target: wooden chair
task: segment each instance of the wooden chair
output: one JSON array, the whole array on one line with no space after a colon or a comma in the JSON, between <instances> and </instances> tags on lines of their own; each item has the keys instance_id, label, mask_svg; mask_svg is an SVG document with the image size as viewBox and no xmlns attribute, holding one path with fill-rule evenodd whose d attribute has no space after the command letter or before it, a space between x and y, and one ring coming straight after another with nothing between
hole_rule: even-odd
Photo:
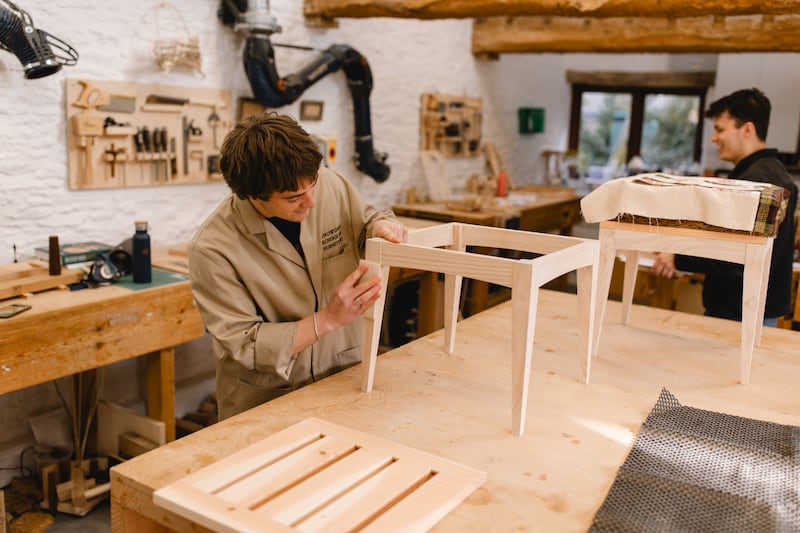
<instances>
[{"instance_id":1,"label":"wooden chair","mask_svg":"<svg viewBox=\"0 0 800 533\"><path fill-rule=\"evenodd\" d=\"M606 221L600 223L599 235L600 255L594 328L594 355L598 354L601 331L616 250L624 250L626 259L622 303L622 323L626 325L630 322L630 313L638 266L638 252L670 252L743 264L744 268L740 368L740 383L749 384L752 358L754 347L760 344L773 241L771 237L689 228Z\"/></svg>"},{"instance_id":2,"label":"wooden chair","mask_svg":"<svg viewBox=\"0 0 800 533\"><path fill-rule=\"evenodd\" d=\"M579 334L582 354L580 361L582 378L586 384L589 380L594 322L598 251L597 241L564 236L456 223L452 223L413 231L405 244L396 244L378 238L368 239L366 247L366 260L378 267L385 289L390 266L445 273L444 338L446 351L453 354L461 284L463 276L508 287L512 289L511 359L512 387L512 434L523 435L524 429L539 288L552 279L572 271L577 270ZM372 389L386 292L364 315L362 378L362 390L369 393ZM468 246L510 249L542 255L533 259L510 259L467 252Z\"/></svg>"}]
</instances>

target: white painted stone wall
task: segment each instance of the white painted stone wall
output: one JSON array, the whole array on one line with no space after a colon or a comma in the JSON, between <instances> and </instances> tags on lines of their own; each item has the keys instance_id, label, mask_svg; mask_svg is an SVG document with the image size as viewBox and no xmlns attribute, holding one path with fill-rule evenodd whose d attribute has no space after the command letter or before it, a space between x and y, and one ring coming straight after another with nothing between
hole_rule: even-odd
<instances>
[{"instance_id":1,"label":"white painted stone wall","mask_svg":"<svg viewBox=\"0 0 800 533\"><path fill-rule=\"evenodd\" d=\"M32 256L34 246L46 245L48 235L59 235L62 242L93 239L115 244L132 235L134 219L149 220L153 245L187 241L204 218L228 192L225 184L216 184L93 191L70 191L67 186L67 164L64 83L65 77L231 89L235 97L252 95L241 65L244 39L217 20L218 1L173 0L191 34L200 39L205 78L181 68L165 75L159 71L151 51L157 37L183 37L180 25L156 26L157 0L123 1L56 0L45 5L29 0L14 0L30 13L36 26L68 42L80 52L78 65L41 80L25 80L17 57L0 50L0 264L12 262L12 242L20 260ZM570 100L566 70L645 71L669 70L675 62L667 55L505 55L493 62L476 61L470 53L471 20L420 21L395 19L341 20L336 30L305 27L301 0L272 0L270 8L284 31L273 36L273 42L324 48L335 43L349 44L369 59L375 84L371 100L373 135L376 149L388 152L392 175L383 185L357 172L353 164L353 109L343 72L331 74L306 91L302 99L325 101L323 121L304 123L309 132L337 136L338 156L334 168L350 178L366 198L383 209L402 199L408 185L424 187L418 160L420 94L427 91L484 98L483 139L497 144L513 178L519 183L541 182L544 171L541 150L566 148ZM718 84L709 95L709 101L732 90L752 86L763 87L775 106L770 144L792 152L797 144L800 73L800 54L745 54L722 56L718 63ZM0 441L28 439L27 416L59 404L51 384L0 397ZM140 385L126 377L141 372L138 362L128 362L110 371L107 395L126 404L141 401ZM544 133L522 136L517 133L518 107L545 107L546 124ZM455 189L472 173L483 173L483 157L448 159L447 172ZM281 76L296 71L314 56L313 52L276 48L277 67ZM211 367L206 351L178 358L178 378L207 373ZM703 166L719 167L714 147L705 142ZM299 101L279 111L298 116ZM1 453L0 466L9 466Z\"/></svg>"}]
</instances>

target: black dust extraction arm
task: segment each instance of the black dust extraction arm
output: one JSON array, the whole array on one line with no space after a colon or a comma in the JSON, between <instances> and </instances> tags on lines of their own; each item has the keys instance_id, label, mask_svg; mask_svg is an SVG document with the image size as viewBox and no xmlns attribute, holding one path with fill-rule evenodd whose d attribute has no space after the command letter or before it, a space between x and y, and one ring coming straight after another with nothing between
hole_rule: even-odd
<instances>
[{"instance_id":1,"label":"black dust extraction arm","mask_svg":"<svg viewBox=\"0 0 800 533\"><path fill-rule=\"evenodd\" d=\"M5 49L15 55L22 65L26 79L36 79L50 75L60 70L63 65L70 66L77 64L78 53L68 44L42 30L35 28L29 14L8 0L0 0L0 48Z\"/></svg>"},{"instance_id":2,"label":"black dust extraction arm","mask_svg":"<svg viewBox=\"0 0 800 533\"><path fill-rule=\"evenodd\" d=\"M322 51L318 57L296 72L283 77L278 74L270 34L280 32L280 27L270 14L267 0L223 0L219 15L224 25L234 24L234 31L244 32L247 36L244 52L244 67L255 98L266 107L280 107L293 103L309 87L330 73L344 70L353 103L355 127L355 164L358 169L380 183L389 177L390 167L384 163L388 154L375 152L372 141L369 96L373 86L372 73L366 58L350 46L342 44L335 44ZM303 47L293 47L308 50L314 49Z\"/></svg>"}]
</instances>

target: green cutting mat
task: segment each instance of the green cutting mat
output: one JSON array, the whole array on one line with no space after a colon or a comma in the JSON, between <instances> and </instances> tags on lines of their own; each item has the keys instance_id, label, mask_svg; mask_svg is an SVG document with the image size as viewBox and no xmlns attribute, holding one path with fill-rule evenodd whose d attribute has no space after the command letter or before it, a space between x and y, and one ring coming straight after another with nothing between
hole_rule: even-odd
<instances>
[{"instance_id":1,"label":"green cutting mat","mask_svg":"<svg viewBox=\"0 0 800 533\"><path fill-rule=\"evenodd\" d=\"M133 290L138 290L156 287L189 280L190 279L187 275L155 268L151 268L152 274L150 283L134 283L131 274L122 277L114 284Z\"/></svg>"}]
</instances>

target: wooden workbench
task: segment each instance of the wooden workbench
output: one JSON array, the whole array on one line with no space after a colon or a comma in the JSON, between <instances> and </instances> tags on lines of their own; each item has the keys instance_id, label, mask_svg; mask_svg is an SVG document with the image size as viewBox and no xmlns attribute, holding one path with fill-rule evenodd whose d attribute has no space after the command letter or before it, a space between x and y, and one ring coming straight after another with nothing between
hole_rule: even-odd
<instances>
[{"instance_id":1,"label":"wooden workbench","mask_svg":"<svg viewBox=\"0 0 800 533\"><path fill-rule=\"evenodd\" d=\"M800 397L795 393L800 374L797 349L800 333L766 327L761 346L755 350L751 385L738 385L739 323L646 307L636 307L637 325L626 327L619 324L620 304L610 301L599 357L594 359L590 386L579 383L578 338L573 324L577 303L575 295L543 290L540 296L526 432L521 438L510 433L510 303L499 305L459 323L454 355L444 353L442 330L379 356L373 393L360 393L361 367L357 366L112 468L112 531L121 532L193 531L189 522L152 504L153 491L310 416L362 431L488 472L488 481L441 521L433 531L532 531L583 532L588 529L629 450L637 432L664 387L688 406L785 424L800 425Z\"/></svg>"},{"instance_id":2,"label":"wooden workbench","mask_svg":"<svg viewBox=\"0 0 800 533\"><path fill-rule=\"evenodd\" d=\"M580 208L580 197L573 189L566 187L539 185L528 185L516 189L509 197L496 199L494 205L487 206L480 211L468 211L448 207L448 202L397 204L391 207L397 216L444 222L457 222L545 233L558 233L564 235L571 235L573 226L581 221ZM471 279L469 296L465 304L465 312L467 316L477 313L499 302L507 300L510 292L502 290L493 298L488 283ZM419 331L428 333L434 330L433 326L441 324L436 315L419 315ZM566 278L557 281L554 285L563 290L567 289ZM490 249L477 249L478 253L492 253ZM420 304L420 313L428 308Z\"/></svg>"},{"instance_id":3,"label":"wooden workbench","mask_svg":"<svg viewBox=\"0 0 800 533\"><path fill-rule=\"evenodd\" d=\"M58 289L37 293L29 297L4 300L3 304L19 302L31 305L32 309L9 319L0 320L0 394L93 369L126 359L156 353L148 362L148 415L165 422L167 440L174 440L174 346L203 336L203 325L200 315L193 302L189 281L183 281L134 290L116 285L73 291Z\"/></svg>"},{"instance_id":4,"label":"wooden workbench","mask_svg":"<svg viewBox=\"0 0 800 533\"><path fill-rule=\"evenodd\" d=\"M573 226L580 221L580 197L572 188L537 185L529 185L516 189L508 199L496 199L497 204L479 211L467 211L448 207L447 202L400 204L393 205L392 210L398 216L435 220L443 222L459 222L539 232L558 232L569 235ZM512 201L516 192L518 201Z\"/></svg>"}]
</instances>

